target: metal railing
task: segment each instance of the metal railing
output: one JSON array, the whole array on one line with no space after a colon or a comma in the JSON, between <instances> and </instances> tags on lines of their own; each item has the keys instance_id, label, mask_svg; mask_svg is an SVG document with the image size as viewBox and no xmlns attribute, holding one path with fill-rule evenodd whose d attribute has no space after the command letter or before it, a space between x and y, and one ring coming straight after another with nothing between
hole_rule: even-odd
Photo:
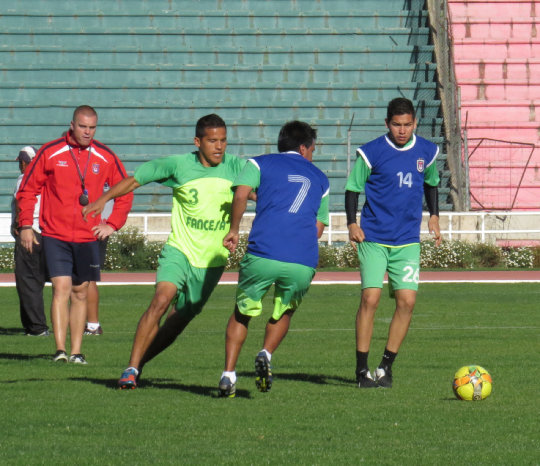
<instances>
[{"instance_id":1,"label":"metal railing","mask_svg":"<svg viewBox=\"0 0 540 466\"><path fill-rule=\"evenodd\" d=\"M519 242L535 244L540 244L540 210L535 211L487 211L465 212L440 212L440 219L441 232L445 240L465 240L475 242ZM128 218L126 225L136 227L147 237L152 240L164 240L170 232L170 213L131 213ZM325 229L321 241L329 244L347 242L348 236L345 213L335 213L330 213L329 224ZM12 243L13 239L10 234L10 226L11 218L10 214L0 212L0 243ZM246 212L241 226L241 233L248 233L255 214ZM427 226L428 213L425 211L420 235L428 235Z\"/></svg>"},{"instance_id":2,"label":"metal railing","mask_svg":"<svg viewBox=\"0 0 540 466\"><path fill-rule=\"evenodd\" d=\"M536 244L540 243L540 211L515 212L505 211L480 211L476 212L440 212L440 228L444 240L462 240L476 242L486 242L516 244L522 243ZM348 232L346 226L346 217L344 213L332 213L330 217L330 223L321 239L329 243L348 241ZM421 230L421 237L428 237L427 221L430 214L424 212Z\"/></svg>"}]
</instances>

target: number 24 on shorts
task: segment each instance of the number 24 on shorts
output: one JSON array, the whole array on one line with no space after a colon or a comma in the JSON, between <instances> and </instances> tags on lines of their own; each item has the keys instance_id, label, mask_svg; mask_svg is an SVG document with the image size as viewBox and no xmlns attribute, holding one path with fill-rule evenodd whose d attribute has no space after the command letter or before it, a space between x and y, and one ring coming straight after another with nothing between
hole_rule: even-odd
<instances>
[{"instance_id":1,"label":"number 24 on shorts","mask_svg":"<svg viewBox=\"0 0 540 466\"><path fill-rule=\"evenodd\" d=\"M402 279L402 281L408 283L412 282L417 283L419 282L419 268L416 268L411 266L407 266L402 270L406 273L405 274Z\"/></svg>"}]
</instances>

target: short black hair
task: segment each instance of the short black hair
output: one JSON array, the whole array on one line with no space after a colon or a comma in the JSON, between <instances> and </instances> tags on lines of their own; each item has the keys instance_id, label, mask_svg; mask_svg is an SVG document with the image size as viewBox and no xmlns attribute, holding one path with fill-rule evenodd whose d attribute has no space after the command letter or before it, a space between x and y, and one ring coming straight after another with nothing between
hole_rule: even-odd
<instances>
[{"instance_id":1,"label":"short black hair","mask_svg":"<svg viewBox=\"0 0 540 466\"><path fill-rule=\"evenodd\" d=\"M97 118L97 113L95 109L92 107L88 105L82 105L80 106L79 106L74 110L73 115L72 121L76 121L76 116L80 113L89 116L96 116Z\"/></svg>"},{"instance_id":2,"label":"short black hair","mask_svg":"<svg viewBox=\"0 0 540 466\"><path fill-rule=\"evenodd\" d=\"M278 148L279 152L295 151L299 151L301 144L308 148L315 142L318 132L307 123L296 120L285 123L281 129L278 138Z\"/></svg>"},{"instance_id":3,"label":"short black hair","mask_svg":"<svg viewBox=\"0 0 540 466\"><path fill-rule=\"evenodd\" d=\"M387 109L387 122L391 121L392 117L396 115L412 115L413 119L416 118L416 114L413 103L408 99L400 97L394 99L389 102Z\"/></svg>"},{"instance_id":4,"label":"short black hair","mask_svg":"<svg viewBox=\"0 0 540 466\"><path fill-rule=\"evenodd\" d=\"M196 123L195 136L199 138L203 137L207 128L225 128L226 130L226 125L224 121L221 117L216 114L209 114L200 118Z\"/></svg>"}]
</instances>

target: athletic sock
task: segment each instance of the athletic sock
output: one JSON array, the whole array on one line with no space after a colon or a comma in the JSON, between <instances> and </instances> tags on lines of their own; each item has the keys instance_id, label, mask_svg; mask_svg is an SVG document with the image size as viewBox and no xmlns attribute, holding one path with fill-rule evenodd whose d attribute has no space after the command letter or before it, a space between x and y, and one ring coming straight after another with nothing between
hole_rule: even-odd
<instances>
[{"instance_id":1,"label":"athletic sock","mask_svg":"<svg viewBox=\"0 0 540 466\"><path fill-rule=\"evenodd\" d=\"M98 321L97 323L91 322L87 322L87 327L90 331L94 331L98 329L100 325Z\"/></svg>"},{"instance_id":2,"label":"athletic sock","mask_svg":"<svg viewBox=\"0 0 540 466\"><path fill-rule=\"evenodd\" d=\"M269 362L271 361L272 355L269 351L263 348L263 349L260 351L265 353Z\"/></svg>"},{"instance_id":3,"label":"athletic sock","mask_svg":"<svg viewBox=\"0 0 540 466\"><path fill-rule=\"evenodd\" d=\"M393 363L397 355L397 353L392 352L385 348L385 349L380 365L379 363L379 367L384 369L386 371L391 370L392 366Z\"/></svg>"},{"instance_id":4,"label":"athletic sock","mask_svg":"<svg viewBox=\"0 0 540 466\"><path fill-rule=\"evenodd\" d=\"M138 376L140 371L136 368L132 366L131 366L127 368L126 371L130 369L134 370L136 374L136 376Z\"/></svg>"},{"instance_id":5,"label":"athletic sock","mask_svg":"<svg viewBox=\"0 0 540 466\"><path fill-rule=\"evenodd\" d=\"M235 371L223 371L221 377L228 377L233 384L236 383L237 378L236 373Z\"/></svg>"},{"instance_id":6,"label":"athletic sock","mask_svg":"<svg viewBox=\"0 0 540 466\"><path fill-rule=\"evenodd\" d=\"M357 374L363 371L367 371L369 370L368 365L368 358L369 352L366 352L356 351L356 372Z\"/></svg>"}]
</instances>

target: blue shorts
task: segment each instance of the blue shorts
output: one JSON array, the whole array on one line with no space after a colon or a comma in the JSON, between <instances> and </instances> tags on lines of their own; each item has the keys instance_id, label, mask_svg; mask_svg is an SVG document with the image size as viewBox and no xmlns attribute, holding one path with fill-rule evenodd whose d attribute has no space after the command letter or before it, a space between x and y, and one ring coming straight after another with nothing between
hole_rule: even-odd
<instances>
[{"instance_id":1,"label":"blue shorts","mask_svg":"<svg viewBox=\"0 0 540 466\"><path fill-rule=\"evenodd\" d=\"M106 237L106 238L102 240L98 240L99 250L99 257L100 269L103 269L105 264L106 258L106 253L109 237Z\"/></svg>"},{"instance_id":2,"label":"blue shorts","mask_svg":"<svg viewBox=\"0 0 540 466\"><path fill-rule=\"evenodd\" d=\"M98 241L79 243L63 241L52 237L42 236L43 247L48 273L51 279L58 276L71 276L73 285L79 285L87 281L100 281L99 248Z\"/></svg>"}]
</instances>

